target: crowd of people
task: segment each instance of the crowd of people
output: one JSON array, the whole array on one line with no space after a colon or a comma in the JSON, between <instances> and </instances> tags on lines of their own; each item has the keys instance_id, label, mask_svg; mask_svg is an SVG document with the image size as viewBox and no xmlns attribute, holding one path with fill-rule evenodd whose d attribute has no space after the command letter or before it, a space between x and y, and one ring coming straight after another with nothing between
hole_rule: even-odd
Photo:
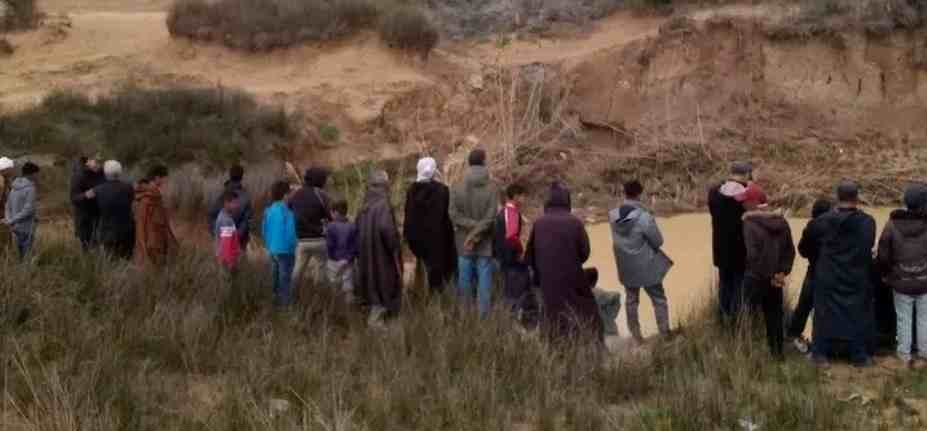
<instances>
[{"instance_id":1,"label":"crowd of people","mask_svg":"<svg viewBox=\"0 0 927 431\"><path fill-rule=\"evenodd\" d=\"M480 318L489 316L495 295L525 328L537 328L552 338L587 339L601 343L606 326L594 291L599 276L596 269L583 267L592 252L583 220L573 215L570 190L560 181L550 185L542 214L530 224L522 213L530 191L518 182L501 187L490 177L485 150L471 151L464 179L450 187L442 183L436 160L429 157L418 160L416 181L407 189L401 230L391 200L391 178L384 170L373 171L353 222L347 202L326 192L327 170L316 167L306 170L301 186L278 180L270 189L272 204L264 211L260 234L269 257L275 305L286 308L293 302L293 290L311 275L314 285L334 288L348 302L368 309L368 324L379 328L402 311L403 268L403 242L416 258L416 274L433 293L453 285L459 298L474 305ZM927 184L910 184L904 192L904 208L892 213L876 246L876 221L859 207L860 186L846 179L836 186L836 202L818 199L796 249L810 264L794 311L785 323L784 294L797 254L790 227L782 212L772 209L763 187L753 179L751 163L732 163L730 177L709 189L713 258L718 271L718 308L721 321L730 328L754 314L763 316L770 355L781 359L790 344L822 366L841 353L858 366L869 366L880 339L888 331L899 362L912 367L914 355L927 356ZM145 265L163 265L179 249L161 191L169 175L165 165L153 166L138 183L125 182L120 162L90 157L80 159L70 185L75 234L84 250L100 249L114 257ZM643 184L634 179L624 184L624 200L608 213L619 280L625 288L627 325L633 340L644 342L638 312L641 289L650 297L659 334L670 335L669 305L662 283L674 264L663 248L664 240L653 210L645 205ZM234 275L250 243L254 212L249 192L243 187L244 168L233 166L219 196L208 208L207 220L218 264ZM0 228L9 240L2 250L14 250L24 259L31 251L36 229L36 179L40 167L27 161L14 179L14 161L0 157L0 203L5 213ZM811 311L815 311L812 341L802 337Z\"/></svg>"}]
</instances>

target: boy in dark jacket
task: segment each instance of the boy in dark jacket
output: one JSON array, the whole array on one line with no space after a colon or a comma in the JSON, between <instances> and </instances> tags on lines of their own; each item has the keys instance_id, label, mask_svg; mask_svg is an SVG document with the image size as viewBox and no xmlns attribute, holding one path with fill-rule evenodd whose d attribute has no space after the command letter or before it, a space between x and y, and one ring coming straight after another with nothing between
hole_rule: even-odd
<instances>
[{"instance_id":1,"label":"boy in dark jacket","mask_svg":"<svg viewBox=\"0 0 927 431\"><path fill-rule=\"evenodd\" d=\"M816 266L820 245L810 237L809 233L819 221L819 217L830 211L834 205L827 199L819 199L813 204L812 213L812 218L806 226L798 245L798 250L801 256L808 260L809 264L801 290L798 304L792 316L788 329L787 336L799 352L807 353L809 349L809 343L802 335L805 329L806 323L814 305L813 277Z\"/></svg>"},{"instance_id":2,"label":"boy in dark jacket","mask_svg":"<svg viewBox=\"0 0 927 431\"><path fill-rule=\"evenodd\" d=\"M326 242L328 254L328 258L326 266L330 285L339 288L344 295L348 302L353 302L354 278L354 264L358 253L357 236L357 227L347 218L348 204L344 199L338 199L332 205L332 222L328 224L326 235Z\"/></svg>"},{"instance_id":3,"label":"boy in dark jacket","mask_svg":"<svg viewBox=\"0 0 927 431\"><path fill-rule=\"evenodd\" d=\"M532 293L530 279L530 269L524 261L524 246L522 241L523 219L520 209L527 198L527 190L519 184L511 184L506 190L506 202L503 209L496 216L493 241L494 253L501 269L503 282L503 299L520 320L527 326L533 326L536 322L536 301Z\"/></svg>"},{"instance_id":4,"label":"boy in dark jacket","mask_svg":"<svg viewBox=\"0 0 927 431\"><path fill-rule=\"evenodd\" d=\"M721 317L727 321L734 319L740 313L744 295L743 290L745 255L742 217L745 209L734 197L745 190L752 174L752 166L746 162L734 162L731 167L731 174L729 179L709 191L708 202L712 223L712 238L713 260L719 276L719 309Z\"/></svg>"},{"instance_id":5,"label":"boy in dark jacket","mask_svg":"<svg viewBox=\"0 0 927 431\"><path fill-rule=\"evenodd\" d=\"M743 216L744 236L746 251L744 289L752 300L752 304L762 310L766 326L767 340L772 355L779 360L783 357L783 292L786 278L791 272L795 256L795 251L790 228L787 221L781 214L770 209L764 191L755 183L751 183L736 199L742 203L747 211Z\"/></svg>"},{"instance_id":6,"label":"boy in dark jacket","mask_svg":"<svg viewBox=\"0 0 927 431\"><path fill-rule=\"evenodd\" d=\"M240 208L233 219L238 233L239 246L242 252L246 252L248 244L250 240L250 233L253 216L253 211L250 196L243 187L244 169L241 165L235 165L230 168L228 173L229 178L224 184L223 191L213 203L209 210L207 219L209 224L211 234L215 235L217 231L215 224L220 212L222 211L225 205L224 197L226 192L234 192L238 197Z\"/></svg>"},{"instance_id":7,"label":"boy in dark jacket","mask_svg":"<svg viewBox=\"0 0 927 431\"><path fill-rule=\"evenodd\" d=\"M894 292L894 299L897 323L897 357L906 366L912 365L912 333L915 320L917 325L917 337L916 344L920 358L927 358L927 186L920 184L914 184L907 187L904 194L905 208L893 212L885 226L878 244L877 269Z\"/></svg>"}]
</instances>

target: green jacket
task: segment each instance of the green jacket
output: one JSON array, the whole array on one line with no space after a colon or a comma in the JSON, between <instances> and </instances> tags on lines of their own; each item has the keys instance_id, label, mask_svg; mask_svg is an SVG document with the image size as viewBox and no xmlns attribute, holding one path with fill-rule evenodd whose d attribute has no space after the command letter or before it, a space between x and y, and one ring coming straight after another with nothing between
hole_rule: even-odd
<instances>
[{"instance_id":1,"label":"green jacket","mask_svg":"<svg viewBox=\"0 0 927 431\"><path fill-rule=\"evenodd\" d=\"M491 180L487 168L480 166L474 166L469 168L464 180L453 187L449 209L449 214L454 227L456 244L459 256L492 256L492 231L499 203L498 191L495 185ZM464 244L467 239L471 237L478 241L472 250L465 250Z\"/></svg>"}]
</instances>

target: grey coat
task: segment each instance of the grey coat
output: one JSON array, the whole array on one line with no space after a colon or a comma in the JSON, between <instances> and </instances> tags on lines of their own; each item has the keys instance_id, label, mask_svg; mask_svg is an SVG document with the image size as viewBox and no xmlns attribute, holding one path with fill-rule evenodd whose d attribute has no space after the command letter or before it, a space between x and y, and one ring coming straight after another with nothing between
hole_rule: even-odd
<instances>
[{"instance_id":1,"label":"grey coat","mask_svg":"<svg viewBox=\"0 0 927 431\"><path fill-rule=\"evenodd\" d=\"M455 186L452 191L449 208L449 213L454 229L457 248L459 256L476 256L491 257L493 252L492 247L492 233L499 202L498 192L495 185L490 179L488 170L481 166L474 166L469 169L463 182ZM464 249L464 242L470 237L477 239L476 245L473 250L468 251Z\"/></svg>"},{"instance_id":2,"label":"grey coat","mask_svg":"<svg viewBox=\"0 0 927 431\"><path fill-rule=\"evenodd\" d=\"M672 260L661 250L663 243L663 237L652 214L639 202L628 200L619 208L610 211L609 218L612 231L614 253L620 281L626 287L638 288L650 286L662 283L664 278L673 264Z\"/></svg>"},{"instance_id":3,"label":"grey coat","mask_svg":"<svg viewBox=\"0 0 927 431\"><path fill-rule=\"evenodd\" d=\"M27 178L23 177L19 177L13 183L5 207L5 220L11 227L14 232L29 234L34 233L36 224L37 198L35 184Z\"/></svg>"}]
</instances>

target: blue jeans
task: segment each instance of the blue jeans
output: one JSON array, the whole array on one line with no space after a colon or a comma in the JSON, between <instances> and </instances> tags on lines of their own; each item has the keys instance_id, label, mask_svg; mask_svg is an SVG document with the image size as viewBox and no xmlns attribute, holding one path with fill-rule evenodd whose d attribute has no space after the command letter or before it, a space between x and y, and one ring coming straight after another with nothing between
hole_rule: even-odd
<instances>
[{"instance_id":1,"label":"blue jeans","mask_svg":"<svg viewBox=\"0 0 927 431\"><path fill-rule=\"evenodd\" d=\"M917 337L916 344L918 351L918 356L927 357L927 295L912 296L894 292L894 300L897 319L897 356L904 360L911 360L913 328L915 321L914 317L916 312Z\"/></svg>"},{"instance_id":2,"label":"blue jeans","mask_svg":"<svg viewBox=\"0 0 927 431\"><path fill-rule=\"evenodd\" d=\"M19 232L13 231L15 241L20 258L24 259L31 250L33 245L34 239L34 233L29 233Z\"/></svg>"},{"instance_id":3,"label":"blue jeans","mask_svg":"<svg viewBox=\"0 0 927 431\"><path fill-rule=\"evenodd\" d=\"M477 295L478 301L479 314L481 318L485 318L489 313L491 305L491 296L493 280L494 263L492 257L480 256L460 256L458 259L458 290L461 297L468 299L473 299L473 288L474 278L476 278L478 289Z\"/></svg>"},{"instance_id":4,"label":"blue jeans","mask_svg":"<svg viewBox=\"0 0 927 431\"><path fill-rule=\"evenodd\" d=\"M291 304L291 284L292 276L295 264L295 255L291 254L275 254L271 256L273 284L274 300L276 305L281 306L287 306Z\"/></svg>"}]
</instances>

